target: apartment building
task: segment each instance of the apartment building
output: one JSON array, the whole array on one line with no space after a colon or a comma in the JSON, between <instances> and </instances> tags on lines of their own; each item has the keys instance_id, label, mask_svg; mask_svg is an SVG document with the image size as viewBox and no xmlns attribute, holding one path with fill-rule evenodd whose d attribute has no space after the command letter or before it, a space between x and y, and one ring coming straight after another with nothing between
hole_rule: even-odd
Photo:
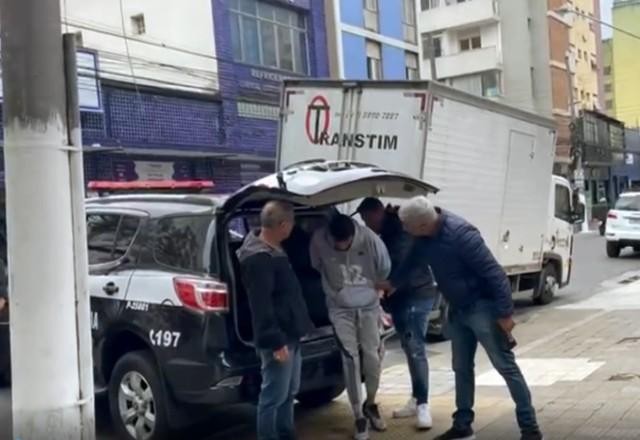
<instances>
[{"instance_id":1,"label":"apartment building","mask_svg":"<svg viewBox=\"0 0 640 440\"><path fill-rule=\"evenodd\" d=\"M551 81L549 69L549 38L547 20L547 3L537 0L421 0L418 18L421 50L421 69L424 78L435 78L454 87L542 114L551 115L552 104Z\"/></svg>"},{"instance_id":2,"label":"apartment building","mask_svg":"<svg viewBox=\"0 0 640 440\"><path fill-rule=\"evenodd\" d=\"M603 71L603 77L604 109L605 113L612 117L615 117L615 93L614 88L613 65L613 40L610 38L603 41L602 47Z\"/></svg>"},{"instance_id":3,"label":"apartment building","mask_svg":"<svg viewBox=\"0 0 640 440\"><path fill-rule=\"evenodd\" d=\"M575 0L567 4L577 13L571 14L570 47L575 61L574 82L574 94L576 102L580 109L592 110L601 108L599 85L600 79L600 57L601 43L599 25L595 20L599 20L599 2L592 0Z\"/></svg>"},{"instance_id":4,"label":"apartment building","mask_svg":"<svg viewBox=\"0 0 640 440\"><path fill-rule=\"evenodd\" d=\"M640 82L637 77L640 70L640 40L629 35L614 31L613 36L613 57L612 64L615 117L625 122L627 127L640 127ZM615 0L613 6L613 23L617 28L622 29L636 35L640 35L640 0Z\"/></svg>"},{"instance_id":5,"label":"apartment building","mask_svg":"<svg viewBox=\"0 0 640 440\"><path fill-rule=\"evenodd\" d=\"M417 25L417 11L416 0L326 0L327 39L331 77L345 79L385 79L389 80L416 79L420 78L419 68L420 64Z\"/></svg>"}]
</instances>

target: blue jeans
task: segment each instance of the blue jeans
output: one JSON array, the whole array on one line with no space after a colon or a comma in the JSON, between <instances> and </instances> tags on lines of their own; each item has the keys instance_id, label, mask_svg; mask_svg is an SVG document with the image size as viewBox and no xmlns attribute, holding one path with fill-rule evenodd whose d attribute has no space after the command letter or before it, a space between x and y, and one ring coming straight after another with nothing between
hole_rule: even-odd
<instances>
[{"instance_id":1,"label":"blue jeans","mask_svg":"<svg viewBox=\"0 0 640 440\"><path fill-rule=\"evenodd\" d=\"M274 357L272 350L258 350L262 367L262 382L257 411L257 434L258 440L295 440L294 415L294 399L298 392L300 385L301 364L302 364L300 348L298 344L288 345L289 359L283 363L277 361Z\"/></svg>"},{"instance_id":2,"label":"blue jeans","mask_svg":"<svg viewBox=\"0 0 640 440\"><path fill-rule=\"evenodd\" d=\"M428 316L432 309L435 298L426 298L424 299L410 299L394 307L392 314L396 330L400 338L401 344L406 356L412 384L412 395L416 400L418 405L427 403L429 395L429 369L425 346Z\"/></svg>"},{"instance_id":3,"label":"blue jeans","mask_svg":"<svg viewBox=\"0 0 640 440\"><path fill-rule=\"evenodd\" d=\"M508 339L505 333L499 328L492 301L480 301L469 309L461 310L451 310L449 317L448 334L451 338L452 346L452 362L455 375L457 411L453 415L455 428L464 429L471 427L475 416L473 411L475 391L474 359L479 342L485 350L494 368L504 378L512 398L516 405L516 414L518 423L522 432L538 432L538 426L529 388L516 362L514 353L509 347Z\"/></svg>"}]
</instances>

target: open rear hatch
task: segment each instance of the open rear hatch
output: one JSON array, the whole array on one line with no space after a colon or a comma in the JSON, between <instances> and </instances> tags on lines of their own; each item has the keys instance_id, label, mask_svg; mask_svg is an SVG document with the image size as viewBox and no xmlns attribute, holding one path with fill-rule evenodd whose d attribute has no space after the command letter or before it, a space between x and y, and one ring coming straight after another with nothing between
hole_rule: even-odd
<instances>
[{"instance_id":1,"label":"open rear hatch","mask_svg":"<svg viewBox=\"0 0 640 440\"><path fill-rule=\"evenodd\" d=\"M256 212L266 201L275 199L288 201L300 208L316 208L333 206L370 196L390 198L406 198L438 192L437 188L429 184L400 173L385 170L373 165L340 161L318 161L292 166L280 172L263 178L243 188L228 198L221 208L218 236L227 228L230 220L242 212ZM246 316L246 307L239 306L233 307L235 315L236 329L239 337L247 342L238 326L241 320L250 319ZM311 338L315 338L332 335L330 327L317 328ZM237 291L240 284L237 264L232 264L235 268L231 270L234 286L233 291ZM229 255L229 259L233 261L233 255Z\"/></svg>"}]
</instances>

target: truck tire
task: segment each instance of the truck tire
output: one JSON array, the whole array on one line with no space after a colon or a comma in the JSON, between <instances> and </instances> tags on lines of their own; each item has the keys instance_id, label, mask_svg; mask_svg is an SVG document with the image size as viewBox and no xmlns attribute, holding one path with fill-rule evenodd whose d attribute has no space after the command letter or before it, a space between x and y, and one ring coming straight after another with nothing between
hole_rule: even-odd
<instances>
[{"instance_id":1,"label":"truck tire","mask_svg":"<svg viewBox=\"0 0 640 440\"><path fill-rule=\"evenodd\" d=\"M117 361L110 379L108 388L109 404L112 422L119 439L134 440L166 440L169 436L169 428L166 395L152 354L147 350L130 352L126 354Z\"/></svg>"},{"instance_id":2,"label":"truck tire","mask_svg":"<svg viewBox=\"0 0 640 440\"><path fill-rule=\"evenodd\" d=\"M345 389L344 382L333 386L311 391L300 393L297 397L297 399L302 406L308 408L316 408L330 403L341 394Z\"/></svg>"},{"instance_id":3,"label":"truck tire","mask_svg":"<svg viewBox=\"0 0 640 440\"><path fill-rule=\"evenodd\" d=\"M552 301L559 288L559 277L558 272L554 264L549 261L543 268L539 278L537 286L534 290L533 301L536 305L547 305Z\"/></svg>"},{"instance_id":4,"label":"truck tire","mask_svg":"<svg viewBox=\"0 0 640 440\"><path fill-rule=\"evenodd\" d=\"M611 258L617 258L620 256L621 250L619 243L608 241L606 245L606 252L608 257Z\"/></svg>"}]
</instances>

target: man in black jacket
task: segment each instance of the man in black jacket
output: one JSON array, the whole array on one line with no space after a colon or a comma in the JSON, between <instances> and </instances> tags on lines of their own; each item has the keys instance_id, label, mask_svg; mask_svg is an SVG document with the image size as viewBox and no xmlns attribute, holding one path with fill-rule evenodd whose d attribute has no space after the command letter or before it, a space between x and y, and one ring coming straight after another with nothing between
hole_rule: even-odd
<instances>
[{"instance_id":1,"label":"man in black jacket","mask_svg":"<svg viewBox=\"0 0 640 440\"><path fill-rule=\"evenodd\" d=\"M474 359L479 344L483 347L497 372L504 378L516 407L517 420L522 434L520 440L542 440L529 388L516 362L513 350L516 341L510 336L514 327L512 291L508 277L487 246L478 230L467 221L453 214L435 207L426 197L420 196L412 199L400 209L399 214L405 228L416 240L406 262L422 261L430 264L440 291L448 302L450 307L448 332L452 343L452 364L455 375L457 411L453 415L453 427L435 440L470 440L476 438L473 431L475 386ZM411 264L403 264L392 276L388 285L379 285L384 289L402 288L411 269Z\"/></svg>"},{"instance_id":2,"label":"man in black jacket","mask_svg":"<svg viewBox=\"0 0 640 440\"><path fill-rule=\"evenodd\" d=\"M300 385L301 364L300 339L313 329L299 282L281 245L291 233L294 223L294 213L292 205L278 201L273 201L266 204L261 213L261 229L248 235L238 253L243 281L249 300L251 310L255 344L262 363L262 385L258 403L257 432L258 440L291 440L295 439L294 420L294 400Z\"/></svg>"},{"instance_id":3,"label":"man in black jacket","mask_svg":"<svg viewBox=\"0 0 640 440\"><path fill-rule=\"evenodd\" d=\"M385 308L392 313L395 328L399 336L406 356L412 384L412 397L404 407L393 412L394 418L407 418L417 416L417 428L422 429L430 429L433 423L428 403L429 370L425 346L425 337L427 329L428 316L433 307L437 292L431 270L426 262L419 260L408 262L412 265L405 286L385 299ZM398 216L398 208L390 206L386 208L378 198L365 198L359 207L358 212L367 226L379 235L387 247L392 263L391 278L405 260L413 244L413 238L405 232Z\"/></svg>"}]
</instances>

